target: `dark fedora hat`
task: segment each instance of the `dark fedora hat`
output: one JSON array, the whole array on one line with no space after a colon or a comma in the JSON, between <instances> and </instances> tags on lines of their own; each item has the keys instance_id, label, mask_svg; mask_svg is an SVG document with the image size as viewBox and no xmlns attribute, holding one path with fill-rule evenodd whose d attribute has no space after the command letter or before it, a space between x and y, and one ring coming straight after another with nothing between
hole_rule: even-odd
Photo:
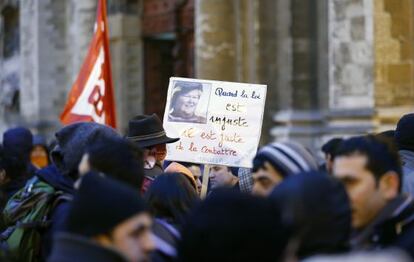
<instances>
[{"instance_id":1,"label":"dark fedora hat","mask_svg":"<svg viewBox=\"0 0 414 262\"><path fill-rule=\"evenodd\" d=\"M148 147L160 144L173 143L179 140L179 138L173 138L167 137L161 121L155 113L151 115L140 115L136 116L129 121L129 126L128 133L126 138L131 141L132 141L142 148Z\"/></svg>"}]
</instances>

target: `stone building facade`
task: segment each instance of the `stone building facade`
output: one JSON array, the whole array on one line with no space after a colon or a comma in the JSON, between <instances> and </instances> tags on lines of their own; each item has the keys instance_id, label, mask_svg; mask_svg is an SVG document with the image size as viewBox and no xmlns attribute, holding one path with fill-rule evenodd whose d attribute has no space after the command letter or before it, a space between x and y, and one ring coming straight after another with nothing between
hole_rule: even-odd
<instances>
[{"instance_id":1,"label":"stone building facade","mask_svg":"<svg viewBox=\"0 0 414 262\"><path fill-rule=\"evenodd\" d=\"M295 139L314 149L331 137L376 132L393 128L401 115L413 111L414 99L414 0L172 0L108 0L108 8L111 54L119 130L124 133L129 118L136 114L163 111L168 80L169 76L178 76L268 84L268 92L262 136L262 143L274 140ZM58 116L64 105L67 94L84 58L91 37L97 0L66 0L62 1L44 0L0 0L0 131L17 123L28 125L36 132L50 134L59 127Z\"/></svg>"}]
</instances>

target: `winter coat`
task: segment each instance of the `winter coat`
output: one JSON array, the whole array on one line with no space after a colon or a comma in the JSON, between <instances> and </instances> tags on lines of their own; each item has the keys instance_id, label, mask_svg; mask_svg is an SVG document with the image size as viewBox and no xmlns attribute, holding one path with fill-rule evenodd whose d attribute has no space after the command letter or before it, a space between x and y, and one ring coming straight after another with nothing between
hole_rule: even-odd
<instances>
[{"instance_id":1,"label":"winter coat","mask_svg":"<svg viewBox=\"0 0 414 262\"><path fill-rule=\"evenodd\" d=\"M402 163L403 179L402 186L402 190L403 192L410 193L413 197L414 195L414 153L413 151L405 150L400 150L399 153Z\"/></svg>"},{"instance_id":2,"label":"winter coat","mask_svg":"<svg viewBox=\"0 0 414 262\"><path fill-rule=\"evenodd\" d=\"M87 146L93 144L102 139L111 139L116 137L120 137L115 130L110 127L90 122L79 122L64 127L56 133L57 144L51 153L52 161L63 175L71 176L75 181L77 178L78 166Z\"/></svg>"},{"instance_id":3,"label":"winter coat","mask_svg":"<svg viewBox=\"0 0 414 262\"><path fill-rule=\"evenodd\" d=\"M2 211L5 206L6 205L8 200L20 189L24 186L27 180L26 178L21 178L13 180L12 180L6 184L1 186L0 189L0 211Z\"/></svg>"},{"instance_id":4,"label":"winter coat","mask_svg":"<svg viewBox=\"0 0 414 262\"><path fill-rule=\"evenodd\" d=\"M177 227L169 223L164 219L158 219L158 218L154 220L152 229L154 236L154 240L156 249L151 255L151 262L162 262L175 261L177 254L177 249L176 251L177 244L181 237L181 235Z\"/></svg>"},{"instance_id":5,"label":"winter coat","mask_svg":"<svg viewBox=\"0 0 414 262\"><path fill-rule=\"evenodd\" d=\"M127 259L120 253L115 250L104 247L99 245L84 237L73 234L60 232L56 235L55 239L55 243L51 255L47 261L50 262L127 262Z\"/></svg>"},{"instance_id":6,"label":"winter coat","mask_svg":"<svg viewBox=\"0 0 414 262\"><path fill-rule=\"evenodd\" d=\"M144 177L141 189L140 191L143 196L147 191L156 177L157 176L163 173L164 171L161 164L157 162L152 169L144 169Z\"/></svg>"},{"instance_id":7,"label":"winter coat","mask_svg":"<svg viewBox=\"0 0 414 262\"><path fill-rule=\"evenodd\" d=\"M401 195L387 204L377 216L374 221L352 239L352 244L355 249L379 249L391 247L395 247L403 249L405 251L414 259L414 201L411 195Z\"/></svg>"},{"instance_id":8,"label":"winter coat","mask_svg":"<svg viewBox=\"0 0 414 262\"><path fill-rule=\"evenodd\" d=\"M54 235L58 232L63 230L64 226L64 222L67 214L69 210L70 202L67 200L62 199L62 200L58 202L54 209L51 211L50 218L51 223L49 228L43 233L41 251L42 257L47 258L51 250L53 241L52 240ZM69 196L73 196L74 192L73 184L73 180L69 177L61 174L54 164L49 166L38 171L36 175L43 181L47 183L57 190L62 191Z\"/></svg>"}]
</instances>

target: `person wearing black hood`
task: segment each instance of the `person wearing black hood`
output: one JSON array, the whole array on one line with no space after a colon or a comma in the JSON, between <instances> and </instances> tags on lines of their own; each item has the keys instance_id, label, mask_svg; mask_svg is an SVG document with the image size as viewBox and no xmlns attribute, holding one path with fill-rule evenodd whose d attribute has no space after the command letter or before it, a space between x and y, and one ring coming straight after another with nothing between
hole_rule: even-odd
<instances>
[{"instance_id":1,"label":"person wearing black hood","mask_svg":"<svg viewBox=\"0 0 414 262\"><path fill-rule=\"evenodd\" d=\"M105 139L112 139L116 137L120 137L116 131L110 127L91 122L79 122L64 127L56 133L56 144L51 154L53 164L39 171L37 175L41 180L46 182L51 185L56 189L67 193L73 196L74 190L74 183L79 176L78 167L85 150L88 146ZM52 243L52 238L55 233L63 228L63 222L68 212L69 205L69 201L63 201L57 204L51 212L51 225L44 235L43 248L45 257L47 257L50 251Z\"/></svg>"},{"instance_id":2,"label":"person wearing black hood","mask_svg":"<svg viewBox=\"0 0 414 262\"><path fill-rule=\"evenodd\" d=\"M349 200L344 187L339 181L329 176L322 172L313 171L311 172L301 173L294 176L289 176L280 183L271 193L269 197L281 211L283 223L293 230L293 235L292 242L296 248L292 251L298 259L302 260L317 255L339 254L349 251L349 240L351 232L351 210Z\"/></svg>"}]
</instances>

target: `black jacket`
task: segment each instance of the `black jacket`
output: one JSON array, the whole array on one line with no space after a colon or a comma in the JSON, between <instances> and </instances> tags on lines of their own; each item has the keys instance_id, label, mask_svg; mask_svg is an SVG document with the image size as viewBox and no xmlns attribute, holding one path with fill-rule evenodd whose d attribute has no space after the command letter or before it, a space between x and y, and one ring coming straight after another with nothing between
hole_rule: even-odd
<instances>
[{"instance_id":1,"label":"black jacket","mask_svg":"<svg viewBox=\"0 0 414 262\"><path fill-rule=\"evenodd\" d=\"M101 246L95 243L84 237L68 233L61 232L56 235L55 240L54 246L51 255L47 261L50 262L127 262L127 259L118 252L114 250L107 248Z\"/></svg>"},{"instance_id":2,"label":"black jacket","mask_svg":"<svg viewBox=\"0 0 414 262\"><path fill-rule=\"evenodd\" d=\"M395 247L403 249L405 251L414 259L414 201L412 196L405 195L401 195L387 204L373 222L355 236L352 241L352 244L355 249L375 249L391 247Z\"/></svg>"}]
</instances>

